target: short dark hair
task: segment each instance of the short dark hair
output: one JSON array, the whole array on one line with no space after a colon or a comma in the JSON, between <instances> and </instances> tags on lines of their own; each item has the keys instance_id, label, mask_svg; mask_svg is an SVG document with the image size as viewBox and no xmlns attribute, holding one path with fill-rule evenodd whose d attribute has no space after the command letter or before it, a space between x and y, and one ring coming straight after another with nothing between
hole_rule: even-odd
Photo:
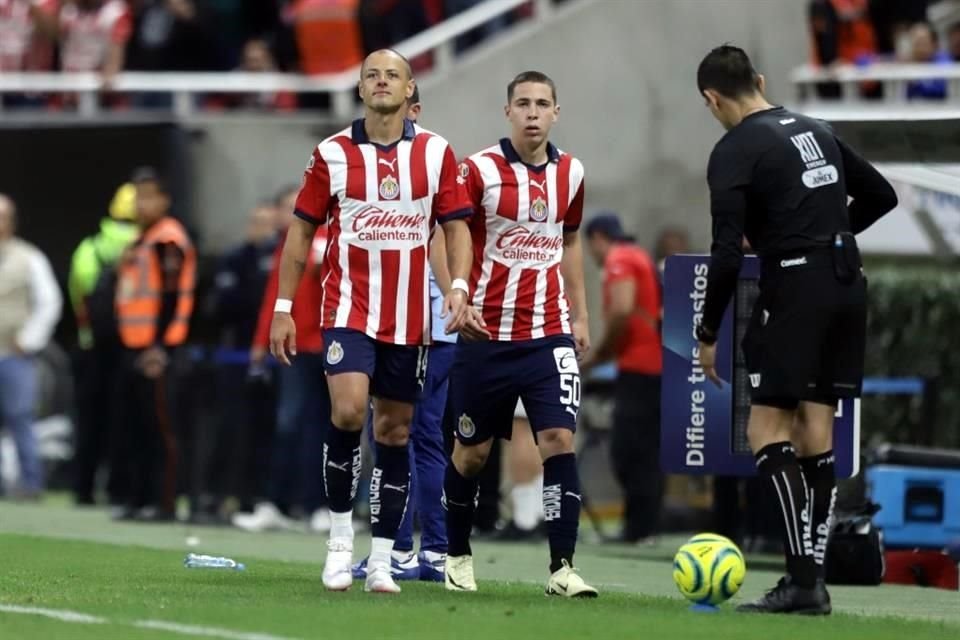
<instances>
[{"instance_id":1,"label":"short dark hair","mask_svg":"<svg viewBox=\"0 0 960 640\"><path fill-rule=\"evenodd\" d=\"M616 242L634 242L634 237L626 233L622 225L619 215L612 211L601 211L591 218L587 223L585 232L587 237L591 238L597 235L602 235L607 239Z\"/></svg>"},{"instance_id":2,"label":"short dark hair","mask_svg":"<svg viewBox=\"0 0 960 640\"><path fill-rule=\"evenodd\" d=\"M413 92L407 102L410 105L420 103L420 98L419 87L415 84Z\"/></svg>"},{"instance_id":3,"label":"short dark hair","mask_svg":"<svg viewBox=\"0 0 960 640\"><path fill-rule=\"evenodd\" d=\"M735 99L755 93L759 90L759 75L753 66L748 56L744 50L736 46L725 44L715 48L706 55L700 64L697 73L697 80L698 88L701 94L709 89L717 92L726 98Z\"/></svg>"},{"instance_id":4,"label":"short dark hair","mask_svg":"<svg viewBox=\"0 0 960 640\"><path fill-rule=\"evenodd\" d=\"M554 103L557 103L557 94L555 82L548 76L540 71L525 71L517 75L507 86L507 93L508 103L511 102L516 86L523 83L540 83L548 85L550 87Z\"/></svg>"},{"instance_id":5,"label":"short dark hair","mask_svg":"<svg viewBox=\"0 0 960 640\"><path fill-rule=\"evenodd\" d=\"M382 48L372 52L365 57L361 65L361 76L366 67L366 63L368 58L375 53L386 52L392 53L399 57L402 61L408 74L408 79L413 79L413 73L412 66L408 58L396 50L391 48Z\"/></svg>"},{"instance_id":6,"label":"short dark hair","mask_svg":"<svg viewBox=\"0 0 960 640\"><path fill-rule=\"evenodd\" d=\"M148 183L153 183L159 191L166 195L170 195L168 187L165 181L159 172L153 166L141 166L134 170L131 177L130 182L136 185Z\"/></svg>"}]
</instances>

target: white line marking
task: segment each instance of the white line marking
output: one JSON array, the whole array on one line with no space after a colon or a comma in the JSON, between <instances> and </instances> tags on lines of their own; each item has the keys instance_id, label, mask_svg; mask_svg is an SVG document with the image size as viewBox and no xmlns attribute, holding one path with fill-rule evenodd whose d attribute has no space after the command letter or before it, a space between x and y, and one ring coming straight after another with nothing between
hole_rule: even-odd
<instances>
[{"instance_id":1,"label":"white line marking","mask_svg":"<svg viewBox=\"0 0 960 640\"><path fill-rule=\"evenodd\" d=\"M779 486L776 475L771 475L770 479L774 485L776 491L782 508L782 514L784 518L789 547L791 555L799 555L795 550L792 534L791 521L787 511L786 504L783 498L783 495Z\"/></svg>"},{"instance_id":2,"label":"white line marking","mask_svg":"<svg viewBox=\"0 0 960 640\"><path fill-rule=\"evenodd\" d=\"M189 625L171 622L152 620L141 620L133 623L133 626L140 628L163 630L175 633L221 638L229 640L294 640L290 638L268 634L240 632L219 628Z\"/></svg>"},{"instance_id":3,"label":"white line marking","mask_svg":"<svg viewBox=\"0 0 960 640\"><path fill-rule=\"evenodd\" d=\"M263 633L235 631L221 628L190 625L158 620L116 621L75 611L22 606L16 605L0 604L0 613L22 614L42 616L65 622L88 624L102 624L109 623L146 629L160 630L183 635L211 637L227 640L296 640L292 638Z\"/></svg>"},{"instance_id":4,"label":"white line marking","mask_svg":"<svg viewBox=\"0 0 960 640\"><path fill-rule=\"evenodd\" d=\"M101 624L107 622L106 619L77 612L66 610L59 610L42 608L0 604L0 612L25 614L42 616L68 622L91 624Z\"/></svg>"},{"instance_id":5,"label":"white line marking","mask_svg":"<svg viewBox=\"0 0 960 640\"><path fill-rule=\"evenodd\" d=\"M783 479L785 491L787 493L790 505L790 510L789 514L793 523L798 556L803 556L807 553L803 543L803 539L800 528L795 503L792 494L792 488L786 476L785 470L780 472Z\"/></svg>"}]
</instances>

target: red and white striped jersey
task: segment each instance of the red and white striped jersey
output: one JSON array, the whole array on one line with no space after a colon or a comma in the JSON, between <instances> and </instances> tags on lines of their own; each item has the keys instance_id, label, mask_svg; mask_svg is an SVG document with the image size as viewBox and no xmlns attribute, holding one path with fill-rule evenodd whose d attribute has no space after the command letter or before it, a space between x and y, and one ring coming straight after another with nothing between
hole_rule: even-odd
<instances>
[{"instance_id":1,"label":"red and white striped jersey","mask_svg":"<svg viewBox=\"0 0 960 640\"><path fill-rule=\"evenodd\" d=\"M581 223L584 193L584 168L580 161L548 143L548 163L541 167L530 167L522 161L508 138L496 145L471 156L460 165L460 174L477 213L470 222L473 242L474 262L470 281L474 306L481 310L488 329L496 341L528 340L559 334L570 334L569 309L560 268L564 244L564 233L576 231Z\"/></svg>"},{"instance_id":2,"label":"red and white striped jersey","mask_svg":"<svg viewBox=\"0 0 960 640\"><path fill-rule=\"evenodd\" d=\"M124 0L107 0L97 7L86 9L72 3L63 4L60 14L60 27L63 33L60 54L60 63L63 71L99 71L106 61L111 45L125 45L132 34L133 20L130 9Z\"/></svg>"},{"instance_id":3,"label":"red and white striped jersey","mask_svg":"<svg viewBox=\"0 0 960 640\"><path fill-rule=\"evenodd\" d=\"M43 13L49 16L56 16L59 11L59 0L0 0L0 72L39 71L51 71L53 64L54 45L49 39L37 32L31 12L31 5L35 5Z\"/></svg>"},{"instance_id":4,"label":"red and white striped jersey","mask_svg":"<svg viewBox=\"0 0 960 640\"><path fill-rule=\"evenodd\" d=\"M396 144L385 146L369 142L362 119L320 143L309 160L296 206L296 215L313 223L329 225L328 242L323 262L324 276L321 322L325 328L351 328L382 342L401 345L430 344L430 317L428 245L433 224L470 216L473 210L458 175L455 155L446 140L405 120L403 136Z\"/></svg>"}]
</instances>

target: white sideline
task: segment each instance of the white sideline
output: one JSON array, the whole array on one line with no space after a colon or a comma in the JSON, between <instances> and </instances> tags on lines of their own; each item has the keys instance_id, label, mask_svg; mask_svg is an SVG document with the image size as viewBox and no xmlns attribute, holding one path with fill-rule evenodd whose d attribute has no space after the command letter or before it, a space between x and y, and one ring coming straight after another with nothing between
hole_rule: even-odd
<instances>
[{"instance_id":1,"label":"white sideline","mask_svg":"<svg viewBox=\"0 0 960 640\"><path fill-rule=\"evenodd\" d=\"M90 624L101 624L107 622L106 619L77 612L66 610L61 610L0 604L0 612L26 614L47 617L67 622Z\"/></svg>"},{"instance_id":2,"label":"white sideline","mask_svg":"<svg viewBox=\"0 0 960 640\"><path fill-rule=\"evenodd\" d=\"M293 639L270 634L241 632L211 627L196 626L170 622L153 620L134 621L133 626L140 628L162 630L174 633L221 638L228 640L293 640Z\"/></svg>"},{"instance_id":3,"label":"white sideline","mask_svg":"<svg viewBox=\"0 0 960 640\"><path fill-rule=\"evenodd\" d=\"M131 622L121 621L112 621L106 618L95 616L74 611L4 604L0 603L0 613L22 614L42 616L65 622L88 624L100 624L111 623L121 625L127 625L139 628L158 630L182 635L221 638L225 640L296 640L288 637L262 633L237 631L213 627L198 626L158 620L139 620Z\"/></svg>"}]
</instances>

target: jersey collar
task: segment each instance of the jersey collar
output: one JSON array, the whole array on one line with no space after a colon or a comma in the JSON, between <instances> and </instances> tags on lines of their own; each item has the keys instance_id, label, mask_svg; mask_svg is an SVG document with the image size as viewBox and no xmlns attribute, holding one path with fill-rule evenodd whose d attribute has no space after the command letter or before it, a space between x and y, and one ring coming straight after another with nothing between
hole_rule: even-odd
<instances>
[{"instance_id":1,"label":"jersey collar","mask_svg":"<svg viewBox=\"0 0 960 640\"><path fill-rule=\"evenodd\" d=\"M513 163L523 163L523 162L509 138L501 138L500 143L501 151L508 162ZM560 159L560 152L552 143L548 142L547 149L548 162L558 163Z\"/></svg>"},{"instance_id":2,"label":"jersey collar","mask_svg":"<svg viewBox=\"0 0 960 640\"><path fill-rule=\"evenodd\" d=\"M365 130L364 123L364 119L361 118L353 121L351 128L351 139L354 144L366 144L370 142ZM413 122L404 118L403 125L403 131L401 139L406 140L413 140L416 135L416 130Z\"/></svg>"}]
</instances>

